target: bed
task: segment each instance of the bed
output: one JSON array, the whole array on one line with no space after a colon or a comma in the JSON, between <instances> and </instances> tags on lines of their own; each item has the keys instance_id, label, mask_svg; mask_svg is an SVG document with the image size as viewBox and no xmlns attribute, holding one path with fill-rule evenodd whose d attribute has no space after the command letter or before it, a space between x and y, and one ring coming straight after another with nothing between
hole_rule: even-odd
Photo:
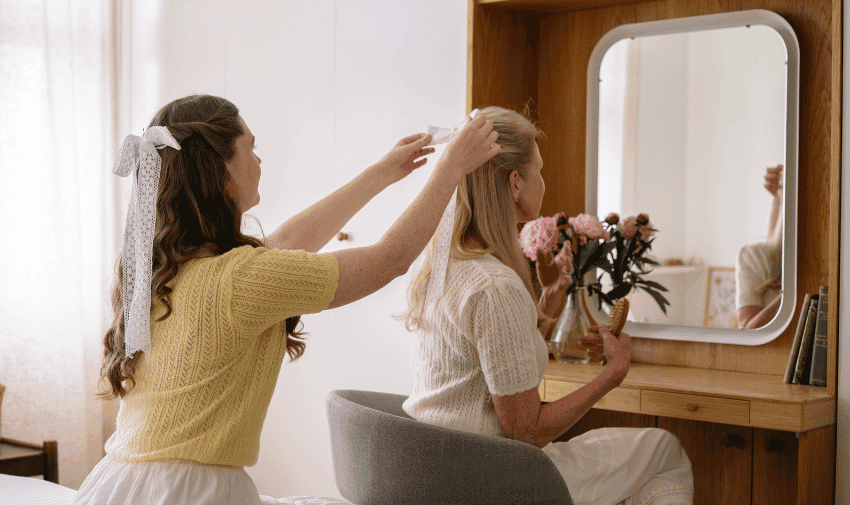
<instances>
[{"instance_id":1,"label":"bed","mask_svg":"<svg viewBox=\"0 0 850 505\"><path fill-rule=\"evenodd\" d=\"M41 479L0 474L0 505L71 505L76 495L76 490L47 481ZM349 502L336 498L308 496L293 496L278 499L275 503L285 505L350 505Z\"/></svg>"},{"instance_id":2,"label":"bed","mask_svg":"<svg viewBox=\"0 0 850 505\"><path fill-rule=\"evenodd\" d=\"M70 505L73 501L76 494L75 490L41 479L0 474L0 505Z\"/></svg>"}]
</instances>

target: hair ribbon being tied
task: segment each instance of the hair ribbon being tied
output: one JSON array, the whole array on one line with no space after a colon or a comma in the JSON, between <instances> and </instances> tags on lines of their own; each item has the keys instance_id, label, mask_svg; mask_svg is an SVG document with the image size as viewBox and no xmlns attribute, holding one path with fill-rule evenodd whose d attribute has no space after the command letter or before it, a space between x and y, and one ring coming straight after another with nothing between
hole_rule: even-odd
<instances>
[{"instance_id":1,"label":"hair ribbon being tied","mask_svg":"<svg viewBox=\"0 0 850 505\"><path fill-rule=\"evenodd\" d=\"M444 292L446 278L451 246L451 241L455 219L457 195L455 191L445 210L435 233L435 240L431 272L423 309L423 313L433 308ZM454 128L448 128L428 126L427 133L432 135L432 140L429 145L446 143L452 140L466 124L478 115L480 109L474 109L460 125Z\"/></svg>"},{"instance_id":2,"label":"hair ribbon being tied","mask_svg":"<svg viewBox=\"0 0 850 505\"><path fill-rule=\"evenodd\" d=\"M170 147L180 151L180 146L165 126L156 126L146 129L142 136L127 135L121 145L112 172L122 177L136 174L127 216L122 257L122 288L125 323L124 341L126 357L130 357L138 351L150 351L151 339L150 328L153 240L156 223L156 201L161 169L161 158L157 150Z\"/></svg>"}]
</instances>

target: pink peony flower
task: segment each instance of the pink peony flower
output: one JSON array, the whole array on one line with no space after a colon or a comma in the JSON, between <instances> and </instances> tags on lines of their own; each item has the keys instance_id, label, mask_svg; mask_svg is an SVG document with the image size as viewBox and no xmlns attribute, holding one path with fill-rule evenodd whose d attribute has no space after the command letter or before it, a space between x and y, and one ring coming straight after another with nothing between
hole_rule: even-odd
<instances>
[{"instance_id":1,"label":"pink peony flower","mask_svg":"<svg viewBox=\"0 0 850 505\"><path fill-rule=\"evenodd\" d=\"M655 233L652 228L652 224L647 221L647 225L643 225L638 228L638 235L641 240L646 241L650 239Z\"/></svg>"},{"instance_id":2,"label":"pink peony flower","mask_svg":"<svg viewBox=\"0 0 850 505\"><path fill-rule=\"evenodd\" d=\"M556 217L541 217L524 225L520 233L519 238L520 246L524 254L533 261L537 260L536 251L540 250L545 254L553 252L557 249L558 230Z\"/></svg>"},{"instance_id":3,"label":"pink peony flower","mask_svg":"<svg viewBox=\"0 0 850 505\"><path fill-rule=\"evenodd\" d=\"M576 232L579 236L580 243L584 243L589 239L596 239L603 238L606 240L610 240L610 234L604 228L599 219L594 216L586 214L579 214L578 216L569 218L569 223L574 227Z\"/></svg>"},{"instance_id":4,"label":"pink peony flower","mask_svg":"<svg viewBox=\"0 0 850 505\"><path fill-rule=\"evenodd\" d=\"M630 240L634 238L638 231L637 223L635 216L630 216L617 226L617 229L620 233L625 239Z\"/></svg>"}]
</instances>

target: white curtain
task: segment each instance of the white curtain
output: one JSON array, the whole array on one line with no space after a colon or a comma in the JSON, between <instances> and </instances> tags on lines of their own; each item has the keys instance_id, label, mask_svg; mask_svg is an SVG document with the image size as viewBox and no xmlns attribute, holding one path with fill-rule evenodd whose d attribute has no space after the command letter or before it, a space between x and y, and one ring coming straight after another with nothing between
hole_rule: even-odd
<instances>
[{"instance_id":1,"label":"white curtain","mask_svg":"<svg viewBox=\"0 0 850 505\"><path fill-rule=\"evenodd\" d=\"M5 385L0 429L3 437L38 443L44 440L58 440L60 483L76 489L102 454L104 439L113 418L114 406L96 399L102 335L108 320L108 290L115 264L117 245L119 185L110 171L116 141L113 137L114 92L112 67L114 6L110 0L0 0L0 384Z\"/></svg>"}]
</instances>

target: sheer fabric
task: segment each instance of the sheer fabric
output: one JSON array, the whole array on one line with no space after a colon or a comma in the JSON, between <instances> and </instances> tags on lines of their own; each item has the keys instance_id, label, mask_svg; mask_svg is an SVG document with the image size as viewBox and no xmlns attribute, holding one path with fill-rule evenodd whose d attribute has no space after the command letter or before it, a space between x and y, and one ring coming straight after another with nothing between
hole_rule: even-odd
<instances>
[{"instance_id":1,"label":"sheer fabric","mask_svg":"<svg viewBox=\"0 0 850 505\"><path fill-rule=\"evenodd\" d=\"M60 484L76 489L103 454L103 402L95 399L103 330L107 322L106 304L115 259L117 222L113 176L110 171L115 143L110 136L111 91L109 65L111 3L100 0L81 2L0 0L0 247L0 382L7 387L3 408L3 436L33 442L58 440Z\"/></svg>"}]
</instances>

